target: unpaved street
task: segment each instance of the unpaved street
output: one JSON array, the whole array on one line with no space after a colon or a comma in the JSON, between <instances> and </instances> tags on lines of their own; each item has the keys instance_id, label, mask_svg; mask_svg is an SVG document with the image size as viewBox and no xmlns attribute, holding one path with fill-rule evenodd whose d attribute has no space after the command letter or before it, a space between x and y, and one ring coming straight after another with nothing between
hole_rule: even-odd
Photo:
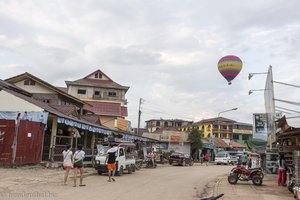
<instances>
[{"instance_id":1,"label":"unpaved street","mask_svg":"<svg viewBox=\"0 0 300 200\"><path fill-rule=\"evenodd\" d=\"M196 165L189 167L162 165L154 169L148 169L144 168L132 174L125 174L120 177L116 177L116 182L107 182L107 175L100 175L94 174L84 179L85 187L72 187L72 175L68 185L62 185L63 170L53 170L39 168L37 169L0 169L2 179L0 185L0 200L13 199L53 199L57 200L64 199L87 199L91 200L96 199L123 200L135 200L139 199L148 200L155 200L159 199L168 200L193 200L198 199L206 184L215 180L217 176L227 174L233 166L218 166L214 165L206 166Z\"/></svg>"}]
</instances>

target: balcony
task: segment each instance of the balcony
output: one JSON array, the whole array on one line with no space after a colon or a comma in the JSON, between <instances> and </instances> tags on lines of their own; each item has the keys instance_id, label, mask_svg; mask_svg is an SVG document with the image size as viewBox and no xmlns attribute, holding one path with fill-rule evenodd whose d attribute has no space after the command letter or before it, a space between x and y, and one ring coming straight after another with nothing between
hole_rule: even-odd
<instances>
[{"instance_id":1,"label":"balcony","mask_svg":"<svg viewBox=\"0 0 300 200\"><path fill-rule=\"evenodd\" d=\"M232 133L233 129L219 129L213 128L212 132L213 130L214 134L215 132L226 133Z\"/></svg>"}]
</instances>

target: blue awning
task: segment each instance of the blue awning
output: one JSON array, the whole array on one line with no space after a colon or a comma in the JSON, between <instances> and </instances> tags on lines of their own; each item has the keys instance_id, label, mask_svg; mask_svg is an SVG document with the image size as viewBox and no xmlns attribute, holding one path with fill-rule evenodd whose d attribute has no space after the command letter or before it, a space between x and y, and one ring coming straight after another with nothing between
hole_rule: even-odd
<instances>
[{"instance_id":1,"label":"blue awning","mask_svg":"<svg viewBox=\"0 0 300 200\"><path fill-rule=\"evenodd\" d=\"M105 129L101 127L97 127L97 126L82 122L80 122L80 120L77 121L70 119L59 117L58 116L57 121L60 124L64 124L70 126L76 127L83 130L87 130L91 132L97 133L101 133L107 135L111 135L112 133L112 131L107 129Z\"/></svg>"}]
</instances>

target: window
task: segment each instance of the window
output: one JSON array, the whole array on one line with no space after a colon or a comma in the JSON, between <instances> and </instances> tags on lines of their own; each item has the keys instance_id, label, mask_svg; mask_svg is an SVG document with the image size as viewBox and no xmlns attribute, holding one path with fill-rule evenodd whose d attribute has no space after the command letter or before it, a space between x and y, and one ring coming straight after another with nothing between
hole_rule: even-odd
<instances>
[{"instance_id":1,"label":"window","mask_svg":"<svg viewBox=\"0 0 300 200\"><path fill-rule=\"evenodd\" d=\"M119 156L124 156L124 152L123 148L120 148L119 152Z\"/></svg>"},{"instance_id":2,"label":"window","mask_svg":"<svg viewBox=\"0 0 300 200\"><path fill-rule=\"evenodd\" d=\"M242 135L242 140L246 141L249 140L249 135Z\"/></svg>"},{"instance_id":3,"label":"window","mask_svg":"<svg viewBox=\"0 0 300 200\"><path fill-rule=\"evenodd\" d=\"M102 74L100 72L96 72L98 73L95 73L95 78L98 79L102 79Z\"/></svg>"},{"instance_id":4,"label":"window","mask_svg":"<svg viewBox=\"0 0 300 200\"><path fill-rule=\"evenodd\" d=\"M78 94L86 94L86 90L80 89L78 89Z\"/></svg>"},{"instance_id":5,"label":"window","mask_svg":"<svg viewBox=\"0 0 300 200\"><path fill-rule=\"evenodd\" d=\"M164 127L168 127L168 122L164 122Z\"/></svg>"},{"instance_id":6,"label":"window","mask_svg":"<svg viewBox=\"0 0 300 200\"><path fill-rule=\"evenodd\" d=\"M28 79L24 81L24 85L35 85L35 81L31 80L32 79Z\"/></svg>"},{"instance_id":7,"label":"window","mask_svg":"<svg viewBox=\"0 0 300 200\"><path fill-rule=\"evenodd\" d=\"M239 135L237 134L233 134L232 136L233 138L231 139L238 140L239 140Z\"/></svg>"},{"instance_id":8,"label":"window","mask_svg":"<svg viewBox=\"0 0 300 200\"><path fill-rule=\"evenodd\" d=\"M207 131L210 131L211 129L211 125L208 125L207 127Z\"/></svg>"},{"instance_id":9,"label":"window","mask_svg":"<svg viewBox=\"0 0 300 200\"><path fill-rule=\"evenodd\" d=\"M156 123L156 126L160 126L160 122L158 120Z\"/></svg>"},{"instance_id":10,"label":"window","mask_svg":"<svg viewBox=\"0 0 300 200\"><path fill-rule=\"evenodd\" d=\"M110 92L109 91L108 96L115 97L116 97L116 92Z\"/></svg>"}]
</instances>

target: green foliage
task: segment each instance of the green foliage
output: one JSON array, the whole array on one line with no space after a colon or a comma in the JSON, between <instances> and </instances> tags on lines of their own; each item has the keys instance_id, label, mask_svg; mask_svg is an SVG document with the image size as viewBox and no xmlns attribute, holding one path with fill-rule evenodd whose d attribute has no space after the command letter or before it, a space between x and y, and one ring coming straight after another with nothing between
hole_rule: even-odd
<instances>
[{"instance_id":1,"label":"green foliage","mask_svg":"<svg viewBox=\"0 0 300 200\"><path fill-rule=\"evenodd\" d=\"M201 139L202 137L203 132L198 129L195 127L193 127L190 131L188 137L188 139L191 143L191 149L193 152L203 148L203 144Z\"/></svg>"}]
</instances>

